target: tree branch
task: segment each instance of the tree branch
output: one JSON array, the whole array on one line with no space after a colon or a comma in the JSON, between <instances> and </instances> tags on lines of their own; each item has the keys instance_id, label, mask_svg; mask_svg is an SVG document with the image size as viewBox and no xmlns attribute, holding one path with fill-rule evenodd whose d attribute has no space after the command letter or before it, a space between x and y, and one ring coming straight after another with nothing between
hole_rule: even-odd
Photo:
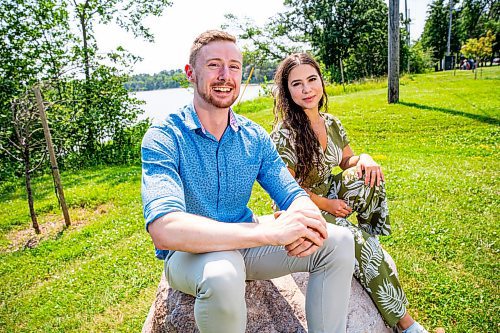
<instances>
[{"instance_id":1,"label":"tree branch","mask_svg":"<svg viewBox=\"0 0 500 333\"><path fill-rule=\"evenodd\" d=\"M9 138L8 139L9 143L13 146L20 151L22 151L22 147L17 144L17 143L13 141Z\"/></svg>"},{"instance_id":2,"label":"tree branch","mask_svg":"<svg viewBox=\"0 0 500 333\"><path fill-rule=\"evenodd\" d=\"M39 168L41 164L45 161L47 156L47 152L45 152L41 159L39 163L30 170L29 171L30 173L34 171Z\"/></svg>"},{"instance_id":3,"label":"tree branch","mask_svg":"<svg viewBox=\"0 0 500 333\"><path fill-rule=\"evenodd\" d=\"M4 151L5 153L15 160L19 162L23 162L24 161L23 159L18 157L14 155L7 149L3 147L4 146L0 144L0 150Z\"/></svg>"}]
</instances>

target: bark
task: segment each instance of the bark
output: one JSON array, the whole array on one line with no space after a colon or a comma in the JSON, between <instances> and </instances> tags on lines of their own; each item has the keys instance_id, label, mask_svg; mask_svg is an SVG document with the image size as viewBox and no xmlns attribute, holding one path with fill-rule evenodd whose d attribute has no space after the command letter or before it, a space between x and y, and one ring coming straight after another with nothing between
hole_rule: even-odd
<instances>
[{"instance_id":1,"label":"bark","mask_svg":"<svg viewBox=\"0 0 500 333\"><path fill-rule=\"evenodd\" d=\"M389 45L388 74L388 103L390 104L399 102L399 47L400 43L399 26L399 0L390 0L389 3L389 40L388 47Z\"/></svg>"},{"instance_id":2,"label":"bark","mask_svg":"<svg viewBox=\"0 0 500 333\"><path fill-rule=\"evenodd\" d=\"M29 147L27 145L24 150L25 174L25 179L27 194L30 213L31 218L33 227L36 233L39 234L41 233L36 214L34 207L34 203L31 184L30 157L29 151Z\"/></svg>"},{"instance_id":3,"label":"bark","mask_svg":"<svg viewBox=\"0 0 500 333\"><path fill-rule=\"evenodd\" d=\"M90 74L90 58L88 48L88 37L87 22L86 18L88 7L88 1L86 1L84 5L79 9L78 14L81 27L82 31L82 35L84 64L84 71L86 84L85 87L85 107L86 114L90 114L90 97L91 93L89 85L91 77ZM87 136L85 144L85 148L89 156L93 156L95 152L95 139L92 127L90 125L87 132Z\"/></svg>"},{"instance_id":4,"label":"bark","mask_svg":"<svg viewBox=\"0 0 500 333\"><path fill-rule=\"evenodd\" d=\"M87 30L86 19L85 19L88 2L85 3L85 4L78 13L79 18L82 31L83 52L84 54L84 68L85 76L87 83L90 79L90 63L88 51L88 37Z\"/></svg>"}]
</instances>

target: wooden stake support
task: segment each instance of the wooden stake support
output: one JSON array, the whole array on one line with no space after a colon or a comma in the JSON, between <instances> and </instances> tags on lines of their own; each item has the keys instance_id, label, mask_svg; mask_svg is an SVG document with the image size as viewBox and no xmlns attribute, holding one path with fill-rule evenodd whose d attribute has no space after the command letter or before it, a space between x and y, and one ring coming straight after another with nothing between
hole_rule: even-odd
<instances>
[{"instance_id":1,"label":"wooden stake support","mask_svg":"<svg viewBox=\"0 0 500 333\"><path fill-rule=\"evenodd\" d=\"M64 217L66 226L70 226L71 224L70 218L64 195L62 184L60 178L60 176L56 158L52 142L51 134L49 129L40 89L37 85L33 90L34 90L35 95L40 116L43 128L49 154L50 158L52 172L55 185L61 207Z\"/></svg>"}]
</instances>

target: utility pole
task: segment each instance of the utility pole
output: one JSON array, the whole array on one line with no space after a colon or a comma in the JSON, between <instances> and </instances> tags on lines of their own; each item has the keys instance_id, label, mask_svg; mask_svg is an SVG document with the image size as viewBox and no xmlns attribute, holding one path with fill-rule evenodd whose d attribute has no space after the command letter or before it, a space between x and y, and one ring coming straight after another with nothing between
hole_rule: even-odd
<instances>
[{"instance_id":1,"label":"utility pole","mask_svg":"<svg viewBox=\"0 0 500 333\"><path fill-rule=\"evenodd\" d=\"M407 0L405 0L405 25L407 33L406 43L409 50L410 47L410 25L409 16L410 18L409 10L407 6ZM410 59L408 56L407 67L407 72L410 73Z\"/></svg>"},{"instance_id":2,"label":"utility pole","mask_svg":"<svg viewBox=\"0 0 500 333\"><path fill-rule=\"evenodd\" d=\"M399 0L389 0L389 14L388 35L389 37L388 44L388 103L390 104L399 102L399 67L400 59L399 54L400 50L399 45L400 41L399 24Z\"/></svg>"},{"instance_id":3,"label":"utility pole","mask_svg":"<svg viewBox=\"0 0 500 333\"><path fill-rule=\"evenodd\" d=\"M448 28L447 45L447 50L446 55L448 56L450 55L451 45L451 37L452 19L452 14L453 4L453 0L450 0L449 3L449 24Z\"/></svg>"},{"instance_id":4,"label":"utility pole","mask_svg":"<svg viewBox=\"0 0 500 333\"><path fill-rule=\"evenodd\" d=\"M47 144L48 151L50 158L52 172L57 193L58 197L64 217L66 226L71 226L70 218L64 195L63 189L61 181L58 167L52 142L50 131L47 120L43 103L43 100L41 94L40 89L37 85L33 90L36 98L40 116Z\"/></svg>"}]
</instances>

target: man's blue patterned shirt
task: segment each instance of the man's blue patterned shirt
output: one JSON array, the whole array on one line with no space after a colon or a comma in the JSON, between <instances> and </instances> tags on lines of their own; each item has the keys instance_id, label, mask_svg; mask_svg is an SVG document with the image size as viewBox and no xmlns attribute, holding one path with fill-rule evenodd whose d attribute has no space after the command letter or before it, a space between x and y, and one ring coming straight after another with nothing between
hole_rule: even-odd
<instances>
[{"instance_id":1,"label":"man's blue patterned shirt","mask_svg":"<svg viewBox=\"0 0 500 333\"><path fill-rule=\"evenodd\" d=\"M253 222L253 213L247 206L255 179L264 188L281 209L286 209L297 197L307 195L296 182L285 166L268 134L262 127L246 118L236 114L231 109L229 124L219 141L204 129L195 111L192 103L167 116L161 124L151 126L145 135L142 144L142 191L143 211L147 229L149 224L165 214L177 211L190 213L210 218L222 222ZM164 250L156 250L156 256L161 259L165 258L168 252Z\"/></svg>"}]
</instances>

